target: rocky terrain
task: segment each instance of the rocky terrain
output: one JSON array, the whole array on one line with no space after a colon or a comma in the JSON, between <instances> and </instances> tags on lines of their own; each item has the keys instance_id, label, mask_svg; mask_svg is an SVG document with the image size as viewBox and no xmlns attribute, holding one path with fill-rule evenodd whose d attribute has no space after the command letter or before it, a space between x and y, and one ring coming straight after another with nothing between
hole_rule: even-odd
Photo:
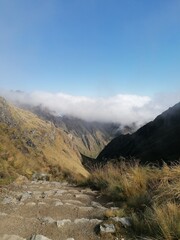
<instances>
[{"instance_id":1,"label":"rocky terrain","mask_svg":"<svg viewBox=\"0 0 180 240\"><path fill-rule=\"evenodd\" d=\"M77 187L66 182L29 181L24 177L20 177L16 182L8 186L0 188L0 239L3 240L49 240L86 240L109 239L121 239L122 236L116 237L112 234L116 233L115 224L108 224L104 222L104 215L107 209L115 209L115 205L111 202L102 199L99 193L90 189ZM125 218L120 219L122 226L128 224ZM119 219L113 219L117 221Z\"/></svg>"}]
</instances>

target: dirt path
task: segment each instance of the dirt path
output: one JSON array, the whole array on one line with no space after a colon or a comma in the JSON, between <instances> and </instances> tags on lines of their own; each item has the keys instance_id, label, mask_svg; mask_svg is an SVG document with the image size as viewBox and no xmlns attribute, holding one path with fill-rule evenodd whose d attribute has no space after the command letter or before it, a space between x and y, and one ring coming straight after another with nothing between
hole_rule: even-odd
<instances>
[{"instance_id":1,"label":"dirt path","mask_svg":"<svg viewBox=\"0 0 180 240\"><path fill-rule=\"evenodd\" d=\"M104 216L104 213L107 209L107 205L110 209L110 204L103 204L103 207L99 202L99 193L88 189L78 188L65 182L61 183L57 182L29 182L19 187L12 186L8 188L1 189L0 202L0 239L6 240L7 239L18 240L23 239L32 239L32 235L42 235L52 240L91 240L104 239L97 235L95 230L97 225L100 224ZM14 237L9 235L17 235L19 238ZM38 238L44 240L46 238Z\"/></svg>"}]
</instances>

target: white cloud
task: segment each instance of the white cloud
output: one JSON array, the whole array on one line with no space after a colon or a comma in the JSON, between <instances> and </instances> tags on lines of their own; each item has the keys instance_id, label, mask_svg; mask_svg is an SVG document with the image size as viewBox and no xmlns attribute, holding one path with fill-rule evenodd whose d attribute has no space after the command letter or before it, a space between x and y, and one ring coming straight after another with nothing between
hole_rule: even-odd
<instances>
[{"instance_id":1,"label":"white cloud","mask_svg":"<svg viewBox=\"0 0 180 240\"><path fill-rule=\"evenodd\" d=\"M37 92L28 93L16 91L1 91L0 94L7 98L7 99L16 103L17 104L30 104L34 106L40 105L40 104L54 111L58 114L63 115L70 115L84 119L90 121L117 122L125 125L134 122L140 125L151 120L163 111L174 104L180 100L180 93L164 94L158 94L154 97L133 95L123 94L119 94L115 96L104 98L90 98L82 96L74 96L62 93Z\"/></svg>"}]
</instances>

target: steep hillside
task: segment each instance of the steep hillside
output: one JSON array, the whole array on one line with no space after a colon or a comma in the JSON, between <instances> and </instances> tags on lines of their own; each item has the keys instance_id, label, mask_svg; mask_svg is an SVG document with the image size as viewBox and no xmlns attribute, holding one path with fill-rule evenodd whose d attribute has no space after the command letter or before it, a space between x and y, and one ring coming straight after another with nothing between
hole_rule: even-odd
<instances>
[{"instance_id":1,"label":"steep hillside","mask_svg":"<svg viewBox=\"0 0 180 240\"><path fill-rule=\"evenodd\" d=\"M57 114L50 110L42 106L33 107L29 105L24 105L23 108L30 110L41 118L45 120L51 121L54 125L64 131L70 139L77 147L80 153L84 155L92 158L96 158L97 156L106 145L116 136L127 131L132 131L131 127L127 126L123 128L120 128L120 124L111 123L89 122L75 117L69 116L57 116Z\"/></svg>"},{"instance_id":2,"label":"steep hillside","mask_svg":"<svg viewBox=\"0 0 180 240\"><path fill-rule=\"evenodd\" d=\"M160 115L153 121L140 128L140 129L133 134L122 135L112 140L104 149L99 155L97 159L98 161L102 161L114 158L117 158L121 156L126 157L135 157L141 159L141 163L150 162L157 163L157 161L161 162L162 159L167 162L180 159L180 102L173 107L169 109Z\"/></svg>"},{"instance_id":3,"label":"steep hillside","mask_svg":"<svg viewBox=\"0 0 180 240\"><path fill-rule=\"evenodd\" d=\"M77 148L64 132L60 129L55 127L51 122L45 121L39 118L31 112L20 109L8 103L2 98L0 98L0 178L3 178L7 176L13 176L16 172L22 174L29 176L34 172L52 172L54 168L55 170L62 169L65 171L69 171L75 174L80 174L85 176L89 175L83 167L81 163L81 157Z\"/></svg>"}]
</instances>

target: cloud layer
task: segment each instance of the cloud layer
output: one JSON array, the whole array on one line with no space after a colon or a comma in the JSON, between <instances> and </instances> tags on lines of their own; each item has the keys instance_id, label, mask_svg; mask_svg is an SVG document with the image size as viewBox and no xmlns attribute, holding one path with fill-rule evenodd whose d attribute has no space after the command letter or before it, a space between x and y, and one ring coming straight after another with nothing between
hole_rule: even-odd
<instances>
[{"instance_id":1,"label":"cloud layer","mask_svg":"<svg viewBox=\"0 0 180 240\"><path fill-rule=\"evenodd\" d=\"M17 91L2 91L1 89L0 94L7 99L17 104L30 104L33 106L41 105L50 109L54 111L59 115L70 115L81 118L85 120L91 121L112 122L120 123L124 125L134 123L141 125L151 120L163 111L169 107L180 101L180 93L162 94L158 94L154 97L133 95L123 94L119 94L115 96L104 98L92 98L81 96L74 96L62 93L57 93L41 92L39 91L28 93Z\"/></svg>"}]
</instances>

